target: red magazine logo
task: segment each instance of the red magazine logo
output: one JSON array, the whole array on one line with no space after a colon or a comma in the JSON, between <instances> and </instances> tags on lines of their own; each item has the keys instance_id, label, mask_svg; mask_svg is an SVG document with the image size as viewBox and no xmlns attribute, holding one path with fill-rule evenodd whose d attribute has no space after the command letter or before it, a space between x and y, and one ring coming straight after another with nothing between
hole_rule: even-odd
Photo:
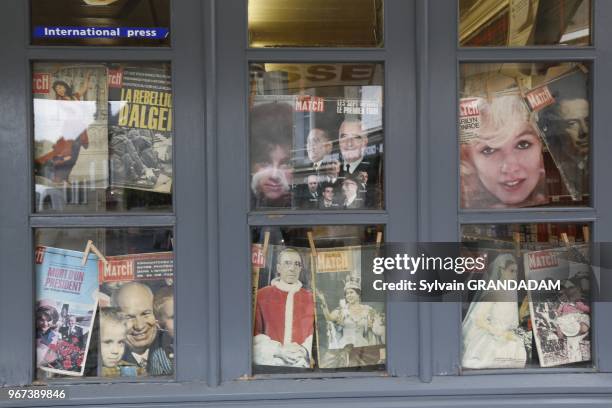
<instances>
[{"instance_id":1,"label":"red magazine logo","mask_svg":"<svg viewBox=\"0 0 612 408\"><path fill-rule=\"evenodd\" d=\"M307 95L303 96L298 96L295 102L295 112L324 112L324 99L321 97Z\"/></svg>"},{"instance_id":2,"label":"red magazine logo","mask_svg":"<svg viewBox=\"0 0 612 408\"><path fill-rule=\"evenodd\" d=\"M525 95L529 105L532 111L538 111L546 107L555 103L555 100L547 86L542 86L542 87L534 89Z\"/></svg>"},{"instance_id":3,"label":"red magazine logo","mask_svg":"<svg viewBox=\"0 0 612 408\"><path fill-rule=\"evenodd\" d=\"M132 260L113 260L109 261L105 264L100 259L99 263L100 279L101 282L124 281L134 280L134 264Z\"/></svg>"},{"instance_id":4,"label":"red magazine logo","mask_svg":"<svg viewBox=\"0 0 612 408\"><path fill-rule=\"evenodd\" d=\"M546 268L557 267L559 264L557 256L551 252L539 252L537 253L532 253L528 254L528 258L529 268L532 270Z\"/></svg>"},{"instance_id":5,"label":"red magazine logo","mask_svg":"<svg viewBox=\"0 0 612 408\"><path fill-rule=\"evenodd\" d=\"M252 266L254 267L261 268L265 267L265 260L263 254L263 249L261 245L262 244L252 244Z\"/></svg>"},{"instance_id":6,"label":"red magazine logo","mask_svg":"<svg viewBox=\"0 0 612 408\"><path fill-rule=\"evenodd\" d=\"M108 72L108 80L107 78L109 88L121 88L122 86L123 70L121 69L109 69Z\"/></svg>"},{"instance_id":7,"label":"red magazine logo","mask_svg":"<svg viewBox=\"0 0 612 408\"><path fill-rule=\"evenodd\" d=\"M33 75L32 92L35 94L48 94L50 90L50 74L46 73L34 73Z\"/></svg>"},{"instance_id":8,"label":"red magazine logo","mask_svg":"<svg viewBox=\"0 0 612 408\"><path fill-rule=\"evenodd\" d=\"M479 98L470 98L468 99L462 99L460 102L460 117L465 117L478 116L480 115L479 108Z\"/></svg>"}]
</instances>

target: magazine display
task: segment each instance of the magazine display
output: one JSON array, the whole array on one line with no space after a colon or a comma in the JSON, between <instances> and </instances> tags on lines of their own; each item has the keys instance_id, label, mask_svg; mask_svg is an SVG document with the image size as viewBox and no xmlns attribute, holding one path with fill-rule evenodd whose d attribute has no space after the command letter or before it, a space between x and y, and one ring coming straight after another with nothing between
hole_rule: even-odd
<instances>
[{"instance_id":1,"label":"magazine display","mask_svg":"<svg viewBox=\"0 0 612 408\"><path fill-rule=\"evenodd\" d=\"M84 372L97 305L96 293L98 288L97 271L97 263L95 255L89 255L84 266L81 265L84 252L41 246L36 248L35 259L37 285L36 302L36 366L44 371L71 376L82 376Z\"/></svg>"},{"instance_id":2,"label":"magazine display","mask_svg":"<svg viewBox=\"0 0 612 408\"><path fill-rule=\"evenodd\" d=\"M307 369L313 365L312 348L314 333L314 303L311 272L311 251L305 248L270 245L268 249L267 268L261 269L258 274L255 310L253 348L253 363L258 366L292 367L298 369Z\"/></svg>"},{"instance_id":3,"label":"magazine display","mask_svg":"<svg viewBox=\"0 0 612 408\"><path fill-rule=\"evenodd\" d=\"M561 280L561 292L529 291L530 307L534 334L541 367L551 367L587 361L591 360L590 322L590 271L588 262L585 262L584 251L575 247L528 252L524 258L526 278L536 280ZM583 254L577 257L577 250Z\"/></svg>"},{"instance_id":4,"label":"magazine display","mask_svg":"<svg viewBox=\"0 0 612 408\"><path fill-rule=\"evenodd\" d=\"M149 64L143 65L122 65L109 67L108 78L109 108L110 112L109 123L110 172L112 186L130 188L170 194L172 184L173 107L170 69L167 64Z\"/></svg>"},{"instance_id":5,"label":"magazine display","mask_svg":"<svg viewBox=\"0 0 612 408\"><path fill-rule=\"evenodd\" d=\"M332 75L333 70L344 69L342 64L332 65L315 65L302 64L279 68L275 71L261 72L252 71L253 78L252 85L257 94L251 97L250 123L251 187L253 208L259 209L272 207L309 210L374 209L383 208L383 103L382 67L377 64L358 66L365 71L370 70L371 78L350 79L348 74L338 77ZM304 70L305 80L294 84L293 68ZM327 81L310 74L316 69L330 70ZM304 87L301 91L293 87Z\"/></svg>"},{"instance_id":6,"label":"magazine display","mask_svg":"<svg viewBox=\"0 0 612 408\"><path fill-rule=\"evenodd\" d=\"M106 68L101 64L45 63L35 63L33 75L34 141L34 160L37 189L44 188L63 187L65 183L91 189L108 187L108 160Z\"/></svg>"},{"instance_id":7,"label":"magazine display","mask_svg":"<svg viewBox=\"0 0 612 408\"><path fill-rule=\"evenodd\" d=\"M361 271L361 247L343 247L341 248L321 249L317 250L316 262L315 285L317 308L316 320L318 364L320 368L328 368L332 369L369 366L385 364L385 318L383 302L370 302L366 303L361 301L362 280Z\"/></svg>"},{"instance_id":8,"label":"magazine display","mask_svg":"<svg viewBox=\"0 0 612 408\"><path fill-rule=\"evenodd\" d=\"M589 119L588 74L585 67L581 66L527 93L526 97L531 109L538 112L538 124L547 147L558 169L565 187L574 201L581 201L585 195L589 195L589 162L590 140Z\"/></svg>"},{"instance_id":9,"label":"magazine display","mask_svg":"<svg viewBox=\"0 0 612 408\"><path fill-rule=\"evenodd\" d=\"M99 260L100 322L100 354L99 375L106 377L131 377L149 375L172 375L174 355L174 304L173 287L174 273L172 252L160 252L106 257L107 263ZM117 347L111 348L111 344Z\"/></svg>"},{"instance_id":10,"label":"magazine display","mask_svg":"<svg viewBox=\"0 0 612 408\"><path fill-rule=\"evenodd\" d=\"M510 68L507 76L498 75L491 78L477 73L467 82L465 96L459 100L459 136L461 151L461 194L462 208L509 208L546 205L551 202L562 202L574 203L588 199L590 191L589 180L589 150L590 141L589 120L588 69L580 64L569 68L552 67L543 75L536 77L521 77L521 73Z\"/></svg>"}]
</instances>

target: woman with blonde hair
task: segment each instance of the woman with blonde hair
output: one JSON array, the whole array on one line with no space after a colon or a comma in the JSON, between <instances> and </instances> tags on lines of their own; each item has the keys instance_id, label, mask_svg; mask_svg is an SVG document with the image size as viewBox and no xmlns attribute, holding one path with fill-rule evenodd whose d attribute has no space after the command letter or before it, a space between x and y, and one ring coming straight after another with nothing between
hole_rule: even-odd
<instances>
[{"instance_id":1,"label":"woman with blonde hair","mask_svg":"<svg viewBox=\"0 0 612 408\"><path fill-rule=\"evenodd\" d=\"M480 126L475 133L475 137L462 143L461 148L461 193L462 208L505 208L531 206L545 204L548 200L545 191L545 173L543 155L543 143L531 114L519 94L510 94L495 97L486 103L483 99L479 107L480 119Z\"/></svg>"}]
</instances>

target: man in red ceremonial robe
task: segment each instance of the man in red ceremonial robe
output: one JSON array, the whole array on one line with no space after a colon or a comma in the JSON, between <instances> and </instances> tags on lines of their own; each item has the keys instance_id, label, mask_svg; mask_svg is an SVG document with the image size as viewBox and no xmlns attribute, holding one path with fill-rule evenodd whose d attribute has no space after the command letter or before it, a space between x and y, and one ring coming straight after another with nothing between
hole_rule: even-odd
<instances>
[{"instance_id":1,"label":"man in red ceremonial robe","mask_svg":"<svg viewBox=\"0 0 612 408\"><path fill-rule=\"evenodd\" d=\"M278 255L276 267L278 275L269 286L264 287L257 292L253 358L255 364L260 365L301 367L306 368L310 367L313 334L314 328L314 305L312 292L303 288L299 279L303 266L302 258L296 250L288 248L284 250Z\"/></svg>"}]
</instances>

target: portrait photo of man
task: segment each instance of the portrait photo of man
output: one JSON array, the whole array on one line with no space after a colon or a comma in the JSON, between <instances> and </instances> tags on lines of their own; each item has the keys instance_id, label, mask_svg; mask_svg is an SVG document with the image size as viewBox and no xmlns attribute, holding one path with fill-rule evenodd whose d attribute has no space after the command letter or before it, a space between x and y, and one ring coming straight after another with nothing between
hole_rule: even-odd
<instances>
[{"instance_id":1,"label":"portrait photo of man","mask_svg":"<svg viewBox=\"0 0 612 408\"><path fill-rule=\"evenodd\" d=\"M330 183L331 182L327 182L322 184L321 191L322 191L321 196L319 200L319 209L338 209L340 206L337 201L335 196L336 190L334 184Z\"/></svg>"},{"instance_id":2,"label":"portrait photo of man","mask_svg":"<svg viewBox=\"0 0 612 408\"><path fill-rule=\"evenodd\" d=\"M84 347L84 333L82 328L77 325L77 321L76 316L72 315L67 317L67 326L60 327L60 333L63 339L69 342L72 337L76 338L78 343L79 347Z\"/></svg>"},{"instance_id":3,"label":"portrait photo of man","mask_svg":"<svg viewBox=\"0 0 612 408\"><path fill-rule=\"evenodd\" d=\"M551 156L573 201L583 200L590 192L589 179L590 125L590 106L588 96L588 74L580 69L575 69L551 81L547 86L555 102L538 112L538 126L542 132Z\"/></svg>"},{"instance_id":4,"label":"portrait photo of man","mask_svg":"<svg viewBox=\"0 0 612 408\"><path fill-rule=\"evenodd\" d=\"M272 280L271 284L262 288L257 291L253 348L253 360L255 365L270 366L278 366L302 368L309 368L311 364L314 326L314 304L312 292L305 288L302 281L305 268L301 254L293 248L284 248L278 253L275 266L277 277Z\"/></svg>"},{"instance_id":5,"label":"portrait photo of man","mask_svg":"<svg viewBox=\"0 0 612 408\"><path fill-rule=\"evenodd\" d=\"M112 305L117 308L126 328L126 340L127 346L122 360L146 369L147 373L151 374L153 369L151 357L162 347L162 333L158 329L158 322L154 313L154 294L150 287L142 283L133 281L123 285L112 295ZM155 375L171 375L173 370L171 365L164 372L156 371Z\"/></svg>"},{"instance_id":6,"label":"portrait photo of man","mask_svg":"<svg viewBox=\"0 0 612 408\"><path fill-rule=\"evenodd\" d=\"M359 177L358 187L364 194L364 206L371 208L379 206L380 202L381 190L378 184L379 178L379 162L378 158L372 157L366 157L366 150L368 146L368 133L364 128L361 120L357 119L345 119L340 126L338 132L338 141L341 157L340 178L352 177L356 182Z\"/></svg>"}]
</instances>

